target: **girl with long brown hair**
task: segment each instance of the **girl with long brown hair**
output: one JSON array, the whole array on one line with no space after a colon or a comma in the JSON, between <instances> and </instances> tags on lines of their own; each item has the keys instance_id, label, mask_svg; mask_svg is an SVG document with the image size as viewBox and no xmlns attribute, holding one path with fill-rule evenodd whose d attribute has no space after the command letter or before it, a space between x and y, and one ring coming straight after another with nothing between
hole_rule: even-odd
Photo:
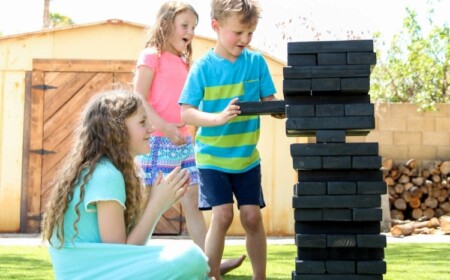
<instances>
[{"instance_id":1,"label":"girl with long brown hair","mask_svg":"<svg viewBox=\"0 0 450 280\"><path fill-rule=\"evenodd\" d=\"M147 118L142 99L139 95L121 90L113 90L93 97L85 107L74 136L74 145L56 178L51 198L45 211L42 227L42 238L49 242L49 249L56 278L63 279L205 279L208 268L206 258L201 249L194 244L184 245L176 244L176 248L156 245L138 246L146 244L162 214L183 196L189 184L189 175L187 171L178 167L165 177L159 174L151 191L147 197L133 157L151 152L148 140L153 129Z\"/></svg>"}]
</instances>

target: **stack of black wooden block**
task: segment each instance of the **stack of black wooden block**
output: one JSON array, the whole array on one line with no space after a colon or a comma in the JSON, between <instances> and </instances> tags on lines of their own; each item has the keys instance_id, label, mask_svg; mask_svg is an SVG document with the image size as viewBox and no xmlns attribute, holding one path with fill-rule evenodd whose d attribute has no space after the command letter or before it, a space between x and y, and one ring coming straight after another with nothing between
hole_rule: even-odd
<instances>
[{"instance_id":1,"label":"stack of black wooden block","mask_svg":"<svg viewBox=\"0 0 450 280\"><path fill-rule=\"evenodd\" d=\"M284 95L286 120L286 135L293 136L315 137L315 143L294 144L290 147L294 168L298 173L298 182L294 187L293 203L295 224L295 243L297 247L297 257L295 261L295 269L292 273L292 280L380 280L386 272L386 264L384 260L384 249L386 245L386 237L380 233L380 223L382 219L381 194L386 193L386 186L383 181L378 143L346 143L346 136L366 135L375 127L374 114L374 106L370 102L370 73L376 62L372 40L288 42L288 66L284 68L283 91Z\"/></svg>"}]
</instances>

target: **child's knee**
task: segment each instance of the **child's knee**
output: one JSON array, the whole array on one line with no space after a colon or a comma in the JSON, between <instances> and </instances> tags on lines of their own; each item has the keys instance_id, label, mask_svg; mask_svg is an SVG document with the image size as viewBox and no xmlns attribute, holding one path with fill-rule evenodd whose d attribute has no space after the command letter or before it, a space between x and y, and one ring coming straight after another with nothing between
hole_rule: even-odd
<instances>
[{"instance_id":1,"label":"child's knee","mask_svg":"<svg viewBox=\"0 0 450 280\"><path fill-rule=\"evenodd\" d=\"M241 213L240 217L241 221L242 224L245 229L254 230L255 230L259 229L262 225L262 217L260 212L258 211L248 211L244 213Z\"/></svg>"},{"instance_id":2,"label":"child's knee","mask_svg":"<svg viewBox=\"0 0 450 280\"><path fill-rule=\"evenodd\" d=\"M220 226L222 228L228 228L231 224L233 220L234 216L233 210L227 209L221 209L221 211L216 211L214 214L213 220L215 224Z\"/></svg>"}]
</instances>

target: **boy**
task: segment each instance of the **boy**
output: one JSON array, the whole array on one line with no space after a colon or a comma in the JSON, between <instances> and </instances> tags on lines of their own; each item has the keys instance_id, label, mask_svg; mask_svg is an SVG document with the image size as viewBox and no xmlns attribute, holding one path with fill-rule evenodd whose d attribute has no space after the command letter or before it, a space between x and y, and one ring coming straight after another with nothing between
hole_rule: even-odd
<instances>
[{"instance_id":1,"label":"boy","mask_svg":"<svg viewBox=\"0 0 450 280\"><path fill-rule=\"evenodd\" d=\"M240 112L237 101L261 101L277 100L273 95L276 91L266 63L261 54L247 49L257 25L261 10L259 4L254 0L211 0L211 22L213 30L217 33L217 44L192 66L180 98L182 120L189 124L199 127L196 138L196 160L199 171L199 209L204 210L212 210L211 223L206 237L205 252L209 258L210 276L220 279L219 267L224 248L225 237L233 219L233 193L236 198L240 212L240 219L246 234L246 246L253 270L253 279L266 279L266 238L260 208L265 207L261 184L260 156L256 148L259 137L260 121L258 116L238 116Z\"/></svg>"}]
</instances>

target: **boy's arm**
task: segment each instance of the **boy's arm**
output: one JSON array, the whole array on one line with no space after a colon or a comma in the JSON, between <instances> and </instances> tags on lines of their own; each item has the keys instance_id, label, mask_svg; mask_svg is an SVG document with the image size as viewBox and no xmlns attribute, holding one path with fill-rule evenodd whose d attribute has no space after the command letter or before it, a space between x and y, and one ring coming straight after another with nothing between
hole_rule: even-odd
<instances>
[{"instance_id":1,"label":"boy's arm","mask_svg":"<svg viewBox=\"0 0 450 280\"><path fill-rule=\"evenodd\" d=\"M222 125L226 123L230 120L236 117L240 112L239 106L234 104L238 101L238 98L233 99L223 111L218 113L214 113L202 112L198 108L188 104L181 104L181 117L183 121L187 124L197 126L207 127L216 126Z\"/></svg>"},{"instance_id":2,"label":"boy's arm","mask_svg":"<svg viewBox=\"0 0 450 280\"><path fill-rule=\"evenodd\" d=\"M266 97L261 98L261 101L275 101L280 100L274 96L276 95L271 95Z\"/></svg>"}]
</instances>

